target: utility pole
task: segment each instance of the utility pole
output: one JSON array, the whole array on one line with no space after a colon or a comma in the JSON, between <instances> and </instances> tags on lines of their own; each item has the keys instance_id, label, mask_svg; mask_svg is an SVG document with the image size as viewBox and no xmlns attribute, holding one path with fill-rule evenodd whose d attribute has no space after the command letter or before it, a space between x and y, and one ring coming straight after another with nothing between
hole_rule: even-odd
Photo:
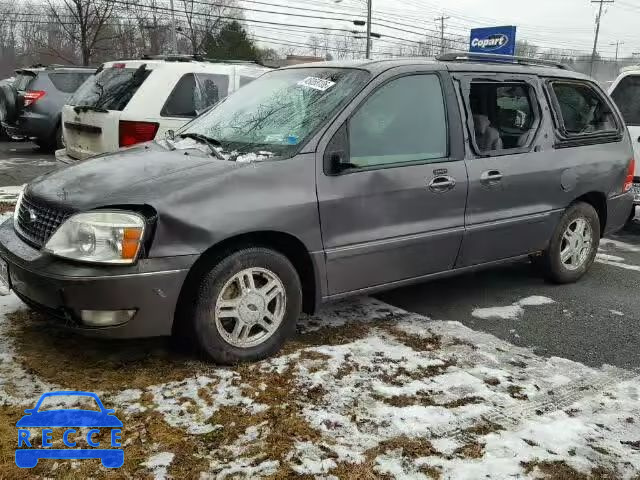
<instances>
[{"instance_id":1,"label":"utility pole","mask_svg":"<svg viewBox=\"0 0 640 480\"><path fill-rule=\"evenodd\" d=\"M619 54L619 49L620 45L624 45L624 42L620 41L617 41L609 44L612 46L615 45L616 47L615 59L616 63L618 62Z\"/></svg>"},{"instance_id":2,"label":"utility pole","mask_svg":"<svg viewBox=\"0 0 640 480\"><path fill-rule=\"evenodd\" d=\"M616 0L591 0L591 3L599 3L599 11L596 20L596 29L593 50L591 58L590 67L590 75L593 76L593 70L595 59L597 52L597 46L600 28L601 19L603 12L603 5L606 3L612 4Z\"/></svg>"},{"instance_id":3,"label":"utility pole","mask_svg":"<svg viewBox=\"0 0 640 480\"><path fill-rule=\"evenodd\" d=\"M446 53L445 52L444 38L445 24L444 22L450 18L450 17L446 16L442 15L442 16L435 19L435 20L440 22L441 37L440 52L442 54Z\"/></svg>"},{"instance_id":4,"label":"utility pole","mask_svg":"<svg viewBox=\"0 0 640 480\"><path fill-rule=\"evenodd\" d=\"M367 14L366 37L366 59L371 59L371 35L372 13L372 0L367 0Z\"/></svg>"},{"instance_id":5,"label":"utility pole","mask_svg":"<svg viewBox=\"0 0 640 480\"><path fill-rule=\"evenodd\" d=\"M178 53L177 37L176 28L175 16L174 5L174 1L170 0L171 18L171 34L172 50L174 54Z\"/></svg>"}]
</instances>

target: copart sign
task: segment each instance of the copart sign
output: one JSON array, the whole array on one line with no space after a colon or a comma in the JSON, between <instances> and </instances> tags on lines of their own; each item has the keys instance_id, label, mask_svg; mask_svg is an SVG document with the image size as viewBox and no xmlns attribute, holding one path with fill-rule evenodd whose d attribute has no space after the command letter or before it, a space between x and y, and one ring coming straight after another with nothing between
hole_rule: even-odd
<instances>
[{"instance_id":1,"label":"copart sign","mask_svg":"<svg viewBox=\"0 0 640 480\"><path fill-rule=\"evenodd\" d=\"M470 39L470 52L475 53L483 53L492 54L511 55L515 55L516 37L516 26L502 26L500 27L493 27L472 29Z\"/></svg>"}]
</instances>

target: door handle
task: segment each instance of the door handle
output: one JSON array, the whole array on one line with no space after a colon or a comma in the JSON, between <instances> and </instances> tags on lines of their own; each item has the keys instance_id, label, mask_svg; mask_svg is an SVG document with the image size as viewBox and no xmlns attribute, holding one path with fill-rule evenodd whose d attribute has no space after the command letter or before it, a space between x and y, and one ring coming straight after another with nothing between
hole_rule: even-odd
<instances>
[{"instance_id":1,"label":"door handle","mask_svg":"<svg viewBox=\"0 0 640 480\"><path fill-rule=\"evenodd\" d=\"M428 182L428 188L432 191L436 193L443 193L451 190L455 187L456 183L455 179L450 176L436 176Z\"/></svg>"},{"instance_id":2,"label":"door handle","mask_svg":"<svg viewBox=\"0 0 640 480\"><path fill-rule=\"evenodd\" d=\"M497 170L490 170L482 173L480 177L481 183L485 185L494 185L502 181L503 176L501 172Z\"/></svg>"}]
</instances>

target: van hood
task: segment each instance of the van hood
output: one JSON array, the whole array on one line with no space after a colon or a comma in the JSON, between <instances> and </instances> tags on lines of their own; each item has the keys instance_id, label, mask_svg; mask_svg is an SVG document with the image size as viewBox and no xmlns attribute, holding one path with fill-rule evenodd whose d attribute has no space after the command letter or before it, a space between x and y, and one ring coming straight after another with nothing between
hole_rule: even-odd
<instances>
[{"instance_id":1,"label":"van hood","mask_svg":"<svg viewBox=\"0 0 640 480\"><path fill-rule=\"evenodd\" d=\"M102 155L60 169L37 178L27 186L27 193L50 204L77 210L83 210L103 206L123 204L144 204L172 193L179 189L191 189L194 185L245 166L232 161L222 161L198 149L174 150L166 148L157 142L152 142L114 153Z\"/></svg>"}]
</instances>

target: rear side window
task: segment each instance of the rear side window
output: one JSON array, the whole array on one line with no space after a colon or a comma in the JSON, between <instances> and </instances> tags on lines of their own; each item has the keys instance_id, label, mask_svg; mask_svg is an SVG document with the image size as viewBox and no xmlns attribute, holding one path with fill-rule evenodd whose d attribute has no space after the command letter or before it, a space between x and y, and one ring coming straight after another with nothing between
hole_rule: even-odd
<instances>
[{"instance_id":1,"label":"rear side window","mask_svg":"<svg viewBox=\"0 0 640 480\"><path fill-rule=\"evenodd\" d=\"M54 86L60 91L66 93L74 93L92 74L88 72L56 72L54 73L49 73L49 77Z\"/></svg>"},{"instance_id":2,"label":"rear side window","mask_svg":"<svg viewBox=\"0 0 640 480\"><path fill-rule=\"evenodd\" d=\"M497 151L508 153L503 151L527 148L533 140L539 124L535 93L532 87L524 82L503 83L495 82L479 82L473 81L470 86L469 101L473 123L473 129L476 145L480 153L487 153Z\"/></svg>"},{"instance_id":3,"label":"rear side window","mask_svg":"<svg viewBox=\"0 0 640 480\"><path fill-rule=\"evenodd\" d=\"M369 97L349 121L350 163L359 168L416 162L442 161L447 155L448 146L447 123L443 95L439 78L434 75L415 75L400 78L385 84Z\"/></svg>"},{"instance_id":4,"label":"rear side window","mask_svg":"<svg viewBox=\"0 0 640 480\"><path fill-rule=\"evenodd\" d=\"M179 117L192 118L227 96L229 84L229 77L225 75L209 74L204 74L200 73L194 74L190 73L185 75L180 79L171 93L161 111L161 116L170 117Z\"/></svg>"},{"instance_id":5,"label":"rear side window","mask_svg":"<svg viewBox=\"0 0 640 480\"><path fill-rule=\"evenodd\" d=\"M36 77L36 75L31 73L19 73L16 78L13 84L14 88L19 91L23 91L27 89L29 85Z\"/></svg>"},{"instance_id":6,"label":"rear side window","mask_svg":"<svg viewBox=\"0 0 640 480\"><path fill-rule=\"evenodd\" d=\"M127 105L133 96L148 77L151 71L149 71L144 64L138 68L106 68L90 78L80 87L69 101L70 104L76 106L86 106L101 109L122 111Z\"/></svg>"},{"instance_id":7,"label":"rear side window","mask_svg":"<svg viewBox=\"0 0 640 480\"><path fill-rule=\"evenodd\" d=\"M636 126L640 126L640 75L631 75L625 77L620 81L611 95L613 99L616 103L627 125Z\"/></svg>"},{"instance_id":8,"label":"rear side window","mask_svg":"<svg viewBox=\"0 0 640 480\"><path fill-rule=\"evenodd\" d=\"M560 124L561 135L568 137L585 136L618 132L618 126L614 115L611 109L604 99L593 87L586 83L571 81L551 81L551 87L555 97L556 109L560 117Z\"/></svg>"}]
</instances>

